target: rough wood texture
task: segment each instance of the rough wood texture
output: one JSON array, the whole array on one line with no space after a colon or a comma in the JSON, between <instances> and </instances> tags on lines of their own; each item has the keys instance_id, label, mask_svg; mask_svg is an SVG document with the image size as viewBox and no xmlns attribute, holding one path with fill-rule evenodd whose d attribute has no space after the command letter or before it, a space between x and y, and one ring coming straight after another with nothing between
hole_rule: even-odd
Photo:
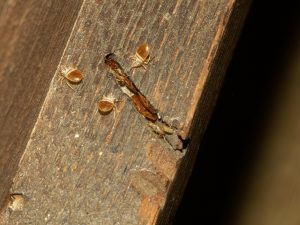
<instances>
[{"instance_id":1,"label":"rough wood texture","mask_svg":"<svg viewBox=\"0 0 300 225\"><path fill-rule=\"evenodd\" d=\"M19 160L28 142L29 137L45 97L51 80L59 62L75 20L80 6L81 1L72 1L72 5L64 0L44 1L30 0L26 1L18 0L0 1L0 4L0 93L0 109L1 113L0 122L0 188L0 205L1 205L11 186L12 178L15 174Z\"/></svg>"},{"instance_id":2,"label":"rough wood texture","mask_svg":"<svg viewBox=\"0 0 300 225\"><path fill-rule=\"evenodd\" d=\"M201 136L204 131L212 109L241 24L250 1L219 0L209 1L114 1L84 1L60 62L60 66L53 65L49 68L41 66L41 70L51 74L57 69L43 105L32 132L21 160L10 192L23 193L27 200L22 212L11 212L7 210L3 212L3 220L8 224L132 224L167 224L173 213L192 167ZM128 72L130 64L129 56L134 54L136 47L143 42L148 42L155 58L146 71L142 69L137 69L129 75L139 88L164 117L179 122L180 133L184 139L191 139L189 147L180 152L172 150L166 143L150 130L144 118L140 116L110 77L109 72L102 61L107 53L115 51L121 63ZM62 66L73 66L83 71L85 77L83 83L74 87L75 92L60 82L58 78ZM112 93L120 100L115 115L102 116L97 112L96 103L102 96ZM48 38L56 40L56 34ZM61 58L57 55L56 62Z\"/></svg>"}]
</instances>

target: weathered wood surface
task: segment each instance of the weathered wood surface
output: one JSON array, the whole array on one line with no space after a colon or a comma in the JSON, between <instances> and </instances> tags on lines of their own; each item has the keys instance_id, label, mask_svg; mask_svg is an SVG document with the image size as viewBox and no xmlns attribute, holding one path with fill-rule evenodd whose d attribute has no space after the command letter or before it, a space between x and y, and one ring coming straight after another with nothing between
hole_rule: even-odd
<instances>
[{"instance_id":1,"label":"weathered wood surface","mask_svg":"<svg viewBox=\"0 0 300 225\"><path fill-rule=\"evenodd\" d=\"M133 224L167 224L173 213L192 167L201 136L204 131L212 109L240 27L245 16L250 1L219 0L209 1L115 1L84 1L79 12L67 45L60 48L60 53L64 48L59 67L54 63L49 67L41 65L40 70L36 72L43 81L42 71L54 75L44 102L28 142L23 145L27 144L16 175L10 192L23 193L27 200L22 212L12 212L4 209L3 218L6 224ZM115 51L119 60L128 72L130 64L129 56L134 53L137 46L144 42L148 42L155 58L146 71L140 68L129 74L139 88L164 117L176 119L181 126L180 133L184 139L190 138L190 146L182 151L174 151L166 143L150 130L144 118L140 116L110 77L109 72L103 63L105 54ZM60 82L58 78L62 66L74 66L83 71L85 77L82 83L72 90ZM97 112L96 103L102 96L112 93L120 100L115 115L102 116ZM60 37L56 32L48 35L55 40ZM40 89L47 87L47 77L45 83ZM52 45L42 46L43 51ZM57 62L61 57L56 55ZM27 78L29 85L32 79ZM15 77L17 83L22 82ZM66 11L66 17L71 17ZM62 3L63 8L68 7Z\"/></svg>"},{"instance_id":2,"label":"weathered wood surface","mask_svg":"<svg viewBox=\"0 0 300 225\"><path fill-rule=\"evenodd\" d=\"M59 62L75 20L77 16L81 1L72 1L72 4L65 0L44 1L30 0L26 1L18 0L11 0L7 1L0 1L0 109L1 113L0 120L0 196L0 205L1 205L11 186L12 178L16 172L18 163L23 152L28 142L29 137L45 97L51 80Z\"/></svg>"}]
</instances>

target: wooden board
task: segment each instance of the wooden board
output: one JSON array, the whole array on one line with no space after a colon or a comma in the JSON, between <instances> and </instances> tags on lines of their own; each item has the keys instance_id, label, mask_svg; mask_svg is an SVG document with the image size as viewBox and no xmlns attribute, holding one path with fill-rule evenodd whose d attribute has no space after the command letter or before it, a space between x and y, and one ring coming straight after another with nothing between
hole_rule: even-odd
<instances>
[{"instance_id":1,"label":"wooden board","mask_svg":"<svg viewBox=\"0 0 300 225\"><path fill-rule=\"evenodd\" d=\"M2 206L12 184L12 179L16 172L20 158L24 151L41 107L44 101L51 80L61 57L75 20L77 16L81 1L72 1L72 4L60 0L48 1L36 1L32 0L24 1L9 0L0 2L0 53L1 57L0 64L0 109L1 113L0 122L0 178L1 182L0 187L0 204Z\"/></svg>"},{"instance_id":2,"label":"wooden board","mask_svg":"<svg viewBox=\"0 0 300 225\"><path fill-rule=\"evenodd\" d=\"M33 127L29 140L23 138L24 145L20 146L19 152L26 146L17 170L10 192L23 194L26 201L22 211L18 212L7 209L3 211L3 222L9 224L45 224L167 224L175 211L194 161L201 137L209 120L220 86L242 23L249 5L249 1L220 0L208 1L114 1L84 1L73 26L69 23L63 24L73 31L68 37L66 46L60 45L55 61L49 67L41 66L38 74L42 79L43 72L54 75L47 94L35 124L33 115L29 125L25 124L28 131ZM151 131L145 119L137 112L128 99L119 89L104 63L104 56L111 52L115 52L119 61L127 72L130 67L130 57L138 46L145 42L149 43L154 59L146 70L139 68L128 74L138 87L165 119L178 123L178 134L190 145L180 151L176 151L169 146L166 141ZM63 67L72 67L80 69L84 75L83 83L73 86L74 91L58 79ZM118 100L115 112L105 116L99 114L96 107L97 101L107 94L114 94ZM41 29L38 34L45 32L54 43L61 36L56 32L50 34ZM37 111L40 101L30 90ZM44 94L50 77L39 92ZM79 6L69 6L75 13ZM53 48L50 44L44 43L42 47ZM73 18L66 12L66 17Z\"/></svg>"}]
</instances>

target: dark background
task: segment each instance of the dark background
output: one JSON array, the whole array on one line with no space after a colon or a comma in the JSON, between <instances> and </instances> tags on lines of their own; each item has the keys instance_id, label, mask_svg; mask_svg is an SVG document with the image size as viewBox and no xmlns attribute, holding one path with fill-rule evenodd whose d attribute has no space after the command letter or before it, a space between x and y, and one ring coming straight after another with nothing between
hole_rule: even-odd
<instances>
[{"instance_id":1,"label":"dark background","mask_svg":"<svg viewBox=\"0 0 300 225\"><path fill-rule=\"evenodd\" d=\"M284 77L280 73L288 62L293 45L296 41L300 26L300 1L267 1L257 0L253 2L232 59L225 78L224 84L219 96L218 102L199 150L198 157L192 174L174 221L173 225L202 224L221 225L230 224L235 212L243 198L242 192L247 181L247 176L259 154L256 148L260 134L264 129L264 119L267 118L272 109L272 99Z\"/></svg>"}]
</instances>

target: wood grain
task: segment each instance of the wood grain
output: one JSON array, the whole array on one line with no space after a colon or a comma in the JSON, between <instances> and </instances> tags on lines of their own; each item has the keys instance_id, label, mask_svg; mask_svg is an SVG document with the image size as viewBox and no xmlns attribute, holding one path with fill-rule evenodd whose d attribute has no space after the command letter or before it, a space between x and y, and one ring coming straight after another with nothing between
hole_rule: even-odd
<instances>
[{"instance_id":1,"label":"wood grain","mask_svg":"<svg viewBox=\"0 0 300 225\"><path fill-rule=\"evenodd\" d=\"M28 200L22 213L5 213L7 224L31 223L40 224L48 223L53 224L167 224L175 210L194 160L200 140L199 137L203 134L210 115L227 66L243 20L250 1L219 0L185 1L114 1L84 1L58 67L52 66L50 72L55 73L48 92L13 181L12 191L24 194ZM179 134L185 139L191 139L190 146L182 151L173 151L166 142L151 131L146 122L139 114L116 85L104 63L104 55L114 51L127 72L130 67L130 59L138 45L145 42L150 45L154 58L147 70L135 69L130 75L132 79L163 117L178 124L180 128ZM62 66L72 66L84 72L84 79L81 85L74 86L75 92L60 82L58 78ZM96 101L112 92L120 101L116 106L116 113L104 116L97 112Z\"/></svg>"},{"instance_id":2,"label":"wood grain","mask_svg":"<svg viewBox=\"0 0 300 225\"><path fill-rule=\"evenodd\" d=\"M56 0L51 2L47 1L37 1L31 0L25 1L10 0L0 2L0 53L1 57L0 66L0 109L1 113L0 122L0 178L1 182L0 187L0 205L2 205L10 187L20 159L28 142L29 137L44 99L51 80L59 62L78 12L81 1L75 1L71 4L66 4L67 1Z\"/></svg>"}]
</instances>

